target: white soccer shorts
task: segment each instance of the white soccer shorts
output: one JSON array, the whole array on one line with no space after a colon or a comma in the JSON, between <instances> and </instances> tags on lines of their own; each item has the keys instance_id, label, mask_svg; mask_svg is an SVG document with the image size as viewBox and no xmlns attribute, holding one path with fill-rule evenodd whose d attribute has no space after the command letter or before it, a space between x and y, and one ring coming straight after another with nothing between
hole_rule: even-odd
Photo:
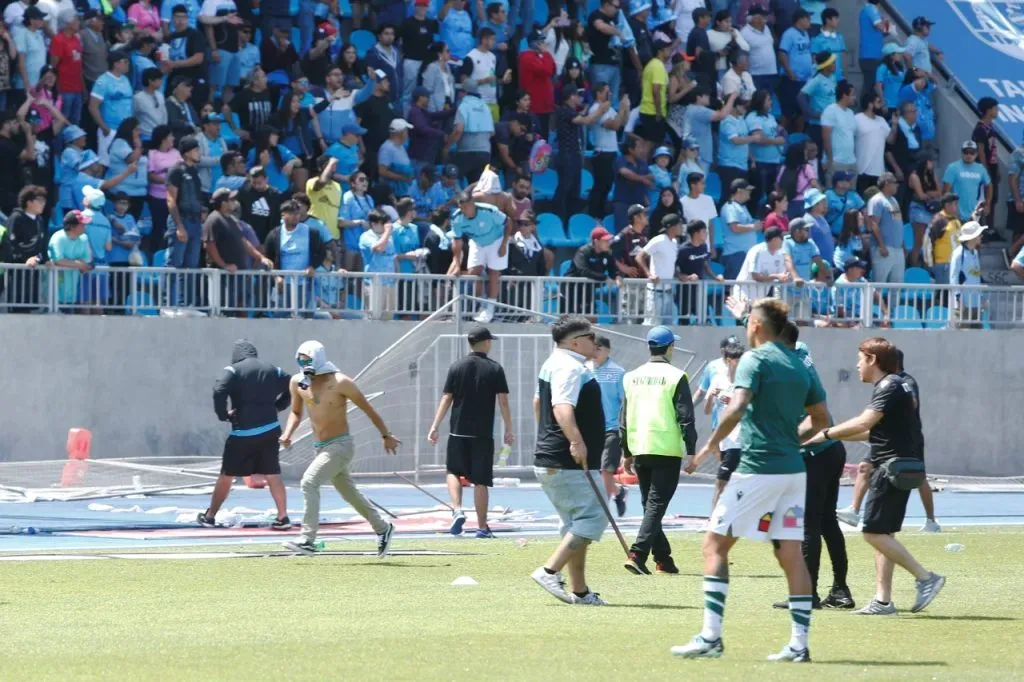
<instances>
[{"instance_id":1,"label":"white soccer shorts","mask_svg":"<svg viewBox=\"0 0 1024 682\"><path fill-rule=\"evenodd\" d=\"M483 266L486 270L503 271L508 268L508 246L506 245L505 256L499 256L498 254L501 244L501 239L498 240L487 246L479 246L475 240L470 239L468 259L468 267L471 269L478 266Z\"/></svg>"},{"instance_id":2,"label":"white soccer shorts","mask_svg":"<svg viewBox=\"0 0 1024 682\"><path fill-rule=\"evenodd\" d=\"M790 540L803 541L804 533L806 485L806 472L789 474L748 474L734 473L723 491L708 523L708 530L719 535L746 538L759 541L777 540Z\"/></svg>"}]
</instances>

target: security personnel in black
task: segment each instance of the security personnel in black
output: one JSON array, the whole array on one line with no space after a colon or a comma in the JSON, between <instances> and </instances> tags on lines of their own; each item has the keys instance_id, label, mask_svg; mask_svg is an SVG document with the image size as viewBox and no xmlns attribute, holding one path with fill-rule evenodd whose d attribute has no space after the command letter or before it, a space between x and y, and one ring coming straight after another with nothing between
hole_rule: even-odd
<instances>
[{"instance_id":1,"label":"security personnel in black","mask_svg":"<svg viewBox=\"0 0 1024 682\"><path fill-rule=\"evenodd\" d=\"M215 486L209 508L197 517L198 524L207 527L214 527L216 514L227 497L235 477L248 477L258 474L265 477L277 508L277 518L270 528L276 530L287 530L291 528L286 506L286 490L281 479L278 455L281 430L277 413L290 406L289 375L281 368L259 360L256 347L244 338L234 343L231 365L227 366L215 384L213 395L214 409L219 419L232 424L232 430L225 444L220 475Z\"/></svg>"},{"instance_id":2,"label":"security personnel in black","mask_svg":"<svg viewBox=\"0 0 1024 682\"><path fill-rule=\"evenodd\" d=\"M629 474L635 469L638 478L644 510L643 520L624 567L635 575L650 575L646 562L648 554L653 554L658 573L680 573L671 556L671 548L662 528L662 519L676 490L685 459L688 466L694 457L697 438L693 406L686 373L671 364L673 345L678 339L667 327L659 326L651 329L647 336L651 358L646 364L625 374L623 379L624 395L620 413L619 427L623 454L623 468Z\"/></svg>"},{"instance_id":3,"label":"security personnel in black","mask_svg":"<svg viewBox=\"0 0 1024 682\"><path fill-rule=\"evenodd\" d=\"M615 277L617 272L611 252L611 243L613 236L606 228L598 226L590 232L590 242L580 247L574 255L570 265L565 273L566 277L586 278L593 282L576 282L563 284L563 295L568 302L569 313L588 315L594 314L592 306L594 291L597 285Z\"/></svg>"}]
</instances>

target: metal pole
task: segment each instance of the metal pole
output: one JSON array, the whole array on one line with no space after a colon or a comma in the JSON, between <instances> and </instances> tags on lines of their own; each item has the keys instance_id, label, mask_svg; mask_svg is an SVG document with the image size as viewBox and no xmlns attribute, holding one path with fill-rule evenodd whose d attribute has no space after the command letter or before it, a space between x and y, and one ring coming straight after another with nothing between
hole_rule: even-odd
<instances>
[{"instance_id":1,"label":"metal pole","mask_svg":"<svg viewBox=\"0 0 1024 682\"><path fill-rule=\"evenodd\" d=\"M419 359L417 361L415 400L415 413L413 443L414 443L414 478L419 482L421 440L422 436L421 429L421 422L423 405L421 395L422 372L418 368Z\"/></svg>"}]
</instances>

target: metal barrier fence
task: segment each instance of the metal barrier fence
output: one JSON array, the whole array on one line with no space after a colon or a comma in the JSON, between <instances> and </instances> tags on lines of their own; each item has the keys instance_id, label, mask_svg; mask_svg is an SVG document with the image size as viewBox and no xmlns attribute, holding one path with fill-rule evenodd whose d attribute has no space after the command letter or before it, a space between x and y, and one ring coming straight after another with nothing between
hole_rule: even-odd
<instances>
[{"instance_id":1,"label":"metal barrier fence","mask_svg":"<svg viewBox=\"0 0 1024 682\"><path fill-rule=\"evenodd\" d=\"M489 296L484 278L402 273L315 273L288 271L179 270L167 268L98 268L82 272L71 268L3 264L0 279L0 313L67 313L143 315L191 315L360 319L422 319L458 294ZM1009 329L1024 327L1024 287L854 283L831 286L817 281L800 285L745 282L692 281L653 282L639 279L599 282L581 278L501 277L497 300L526 310L550 314L577 313L605 323L735 326L737 322L726 301L773 296L788 302L794 321L821 326L850 326L925 329L960 328ZM524 321L532 318L526 313L499 315L501 321ZM477 310L462 310L472 316Z\"/></svg>"}]
</instances>

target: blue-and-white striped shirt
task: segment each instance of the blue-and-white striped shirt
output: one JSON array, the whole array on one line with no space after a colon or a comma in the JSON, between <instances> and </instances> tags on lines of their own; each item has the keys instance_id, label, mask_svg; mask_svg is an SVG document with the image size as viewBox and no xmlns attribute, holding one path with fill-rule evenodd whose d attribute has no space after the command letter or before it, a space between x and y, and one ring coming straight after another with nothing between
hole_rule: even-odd
<instances>
[{"instance_id":1,"label":"blue-and-white striped shirt","mask_svg":"<svg viewBox=\"0 0 1024 682\"><path fill-rule=\"evenodd\" d=\"M624 397L623 377L625 373L625 369L610 359L600 366L595 366L593 362L588 362L587 367L594 373L601 390L601 396L605 419L605 432L617 431L619 424L619 414Z\"/></svg>"}]
</instances>

